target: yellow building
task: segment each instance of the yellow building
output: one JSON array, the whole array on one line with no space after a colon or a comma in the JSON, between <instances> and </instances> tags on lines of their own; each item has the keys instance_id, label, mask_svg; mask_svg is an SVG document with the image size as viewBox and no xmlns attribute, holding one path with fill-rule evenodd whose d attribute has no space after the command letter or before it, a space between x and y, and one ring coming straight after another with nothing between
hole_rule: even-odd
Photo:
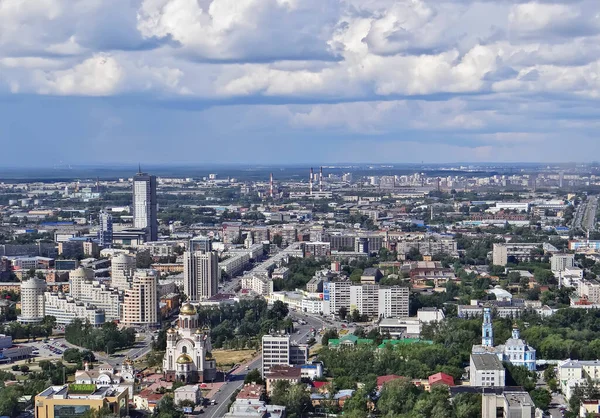
<instances>
[{"instance_id":1,"label":"yellow building","mask_svg":"<svg viewBox=\"0 0 600 418\"><path fill-rule=\"evenodd\" d=\"M87 384L72 384L68 385L51 386L35 397L35 418L75 418L81 416L91 409L100 409L105 407L118 416L126 416L128 413L128 389L124 387L111 386L103 387Z\"/></svg>"}]
</instances>

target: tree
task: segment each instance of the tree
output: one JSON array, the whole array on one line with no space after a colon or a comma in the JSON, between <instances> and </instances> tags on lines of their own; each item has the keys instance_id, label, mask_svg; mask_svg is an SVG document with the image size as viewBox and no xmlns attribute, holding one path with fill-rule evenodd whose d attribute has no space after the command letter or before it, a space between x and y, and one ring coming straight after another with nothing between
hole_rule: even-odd
<instances>
[{"instance_id":1,"label":"tree","mask_svg":"<svg viewBox=\"0 0 600 418\"><path fill-rule=\"evenodd\" d=\"M341 306L339 310L339 317L343 320L345 320L347 316L348 312L348 310L345 306Z\"/></svg>"},{"instance_id":2,"label":"tree","mask_svg":"<svg viewBox=\"0 0 600 418\"><path fill-rule=\"evenodd\" d=\"M278 405L282 405L286 407L287 416L290 418L300 418L312 411L312 404L309 393L305 389L304 385L300 384L291 385L288 381L276 381L271 399L272 403Z\"/></svg>"},{"instance_id":3,"label":"tree","mask_svg":"<svg viewBox=\"0 0 600 418\"><path fill-rule=\"evenodd\" d=\"M324 333L321 342L322 345L326 347L328 344L330 339L335 339L339 338L338 334L336 329L327 329Z\"/></svg>"},{"instance_id":4,"label":"tree","mask_svg":"<svg viewBox=\"0 0 600 418\"><path fill-rule=\"evenodd\" d=\"M351 314L351 320L354 322L360 322L361 318L361 316L358 310L356 309L354 309Z\"/></svg>"},{"instance_id":5,"label":"tree","mask_svg":"<svg viewBox=\"0 0 600 418\"><path fill-rule=\"evenodd\" d=\"M281 235L279 234L275 234L272 239L272 243L278 247L281 247L282 245L283 239Z\"/></svg>"},{"instance_id":6,"label":"tree","mask_svg":"<svg viewBox=\"0 0 600 418\"><path fill-rule=\"evenodd\" d=\"M272 307L269 311L269 318L275 319L279 319L280 320L286 318L289 312L289 310L287 304L286 304L281 301L278 300L274 302Z\"/></svg>"},{"instance_id":7,"label":"tree","mask_svg":"<svg viewBox=\"0 0 600 418\"><path fill-rule=\"evenodd\" d=\"M179 410L175 408L174 402L172 397L166 394L160 401L156 407L152 415L153 418L183 418L184 414Z\"/></svg>"},{"instance_id":8,"label":"tree","mask_svg":"<svg viewBox=\"0 0 600 418\"><path fill-rule=\"evenodd\" d=\"M18 386L11 386L0 389L0 415L14 417L18 416L21 411L18 401L19 397L22 396L23 392L22 388Z\"/></svg>"},{"instance_id":9,"label":"tree","mask_svg":"<svg viewBox=\"0 0 600 418\"><path fill-rule=\"evenodd\" d=\"M264 381L259 370L257 369L253 369L248 372L244 380L244 384L249 384L253 383L260 384L260 385L264 384Z\"/></svg>"},{"instance_id":10,"label":"tree","mask_svg":"<svg viewBox=\"0 0 600 418\"><path fill-rule=\"evenodd\" d=\"M546 389L542 388L536 388L530 392L530 395L536 407L537 407L545 411L547 410L552 400L552 396L550 392Z\"/></svg>"},{"instance_id":11,"label":"tree","mask_svg":"<svg viewBox=\"0 0 600 418\"><path fill-rule=\"evenodd\" d=\"M150 267L153 262L152 256L151 255L149 251L138 251L136 255L136 267L138 268L145 269L150 268Z\"/></svg>"}]
</instances>

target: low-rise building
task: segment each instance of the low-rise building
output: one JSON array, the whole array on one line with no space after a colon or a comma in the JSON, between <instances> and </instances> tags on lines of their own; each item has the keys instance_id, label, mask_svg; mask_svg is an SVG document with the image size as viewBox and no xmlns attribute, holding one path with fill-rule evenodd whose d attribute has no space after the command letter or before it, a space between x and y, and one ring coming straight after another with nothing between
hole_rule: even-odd
<instances>
[{"instance_id":1,"label":"low-rise building","mask_svg":"<svg viewBox=\"0 0 600 418\"><path fill-rule=\"evenodd\" d=\"M300 367L296 367L287 365L276 365L271 367L269 371L265 374L266 386L267 393L271 395L274 389L275 384L280 381L286 381L291 384L299 384L301 381L301 371Z\"/></svg>"},{"instance_id":2,"label":"low-rise building","mask_svg":"<svg viewBox=\"0 0 600 418\"><path fill-rule=\"evenodd\" d=\"M541 411L537 410L529 394L525 391L505 391L500 394L493 392L488 392L484 391L482 395L482 418L495 418L499 417L522 418L541 418L543 415Z\"/></svg>"},{"instance_id":3,"label":"low-rise building","mask_svg":"<svg viewBox=\"0 0 600 418\"><path fill-rule=\"evenodd\" d=\"M50 386L39 394L35 396L35 401L34 405L36 418L56 418L80 416L91 410L99 410L103 408L107 409L113 414L117 416L126 416L128 413L128 389L124 387L110 386L83 385L71 384L70 385Z\"/></svg>"},{"instance_id":4,"label":"low-rise building","mask_svg":"<svg viewBox=\"0 0 600 418\"><path fill-rule=\"evenodd\" d=\"M197 405L202 403L202 393L198 385L186 385L175 389L174 394L174 401L176 405L177 405L183 401L190 401Z\"/></svg>"},{"instance_id":5,"label":"low-rise building","mask_svg":"<svg viewBox=\"0 0 600 418\"><path fill-rule=\"evenodd\" d=\"M485 386L500 387L505 386L505 368L495 354L471 354L470 361L470 386Z\"/></svg>"}]
</instances>

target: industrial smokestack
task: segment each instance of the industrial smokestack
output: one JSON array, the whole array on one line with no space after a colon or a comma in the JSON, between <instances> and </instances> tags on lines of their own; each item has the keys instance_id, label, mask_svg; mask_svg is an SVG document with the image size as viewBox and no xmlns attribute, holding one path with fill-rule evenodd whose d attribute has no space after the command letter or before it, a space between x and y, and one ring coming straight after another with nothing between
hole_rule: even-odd
<instances>
[{"instance_id":1,"label":"industrial smokestack","mask_svg":"<svg viewBox=\"0 0 600 418\"><path fill-rule=\"evenodd\" d=\"M309 192L312 196L313 190L313 180L314 176L313 169L311 166L310 170L309 181Z\"/></svg>"},{"instance_id":2,"label":"industrial smokestack","mask_svg":"<svg viewBox=\"0 0 600 418\"><path fill-rule=\"evenodd\" d=\"M270 185L269 194L272 199L273 197L273 173L270 173Z\"/></svg>"},{"instance_id":3,"label":"industrial smokestack","mask_svg":"<svg viewBox=\"0 0 600 418\"><path fill-rule=\"evenodd\" d=\"M320 169L319 178L319 191L322 192L323 190L323 168L321 165Z\"/></svg>"}]
</instances>

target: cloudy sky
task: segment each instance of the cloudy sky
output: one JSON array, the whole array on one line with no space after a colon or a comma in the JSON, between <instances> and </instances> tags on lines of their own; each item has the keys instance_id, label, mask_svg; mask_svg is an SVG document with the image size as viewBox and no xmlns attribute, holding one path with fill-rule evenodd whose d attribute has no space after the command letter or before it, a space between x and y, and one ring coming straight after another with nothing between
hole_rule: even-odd
<instances>
[{"instance_id":1,"label":"cloudy sky","mask_svg":"<svg viewBox=\"0 0 600 418\"><path fill-rule=\"evenodd\" d=\"M596 0L528 1L507 0L0 0L0 152L4 163L20 166L89 163L241 163L525 161L591 161L600 159L600 2Z\"/></svg>"}]
</instances>

